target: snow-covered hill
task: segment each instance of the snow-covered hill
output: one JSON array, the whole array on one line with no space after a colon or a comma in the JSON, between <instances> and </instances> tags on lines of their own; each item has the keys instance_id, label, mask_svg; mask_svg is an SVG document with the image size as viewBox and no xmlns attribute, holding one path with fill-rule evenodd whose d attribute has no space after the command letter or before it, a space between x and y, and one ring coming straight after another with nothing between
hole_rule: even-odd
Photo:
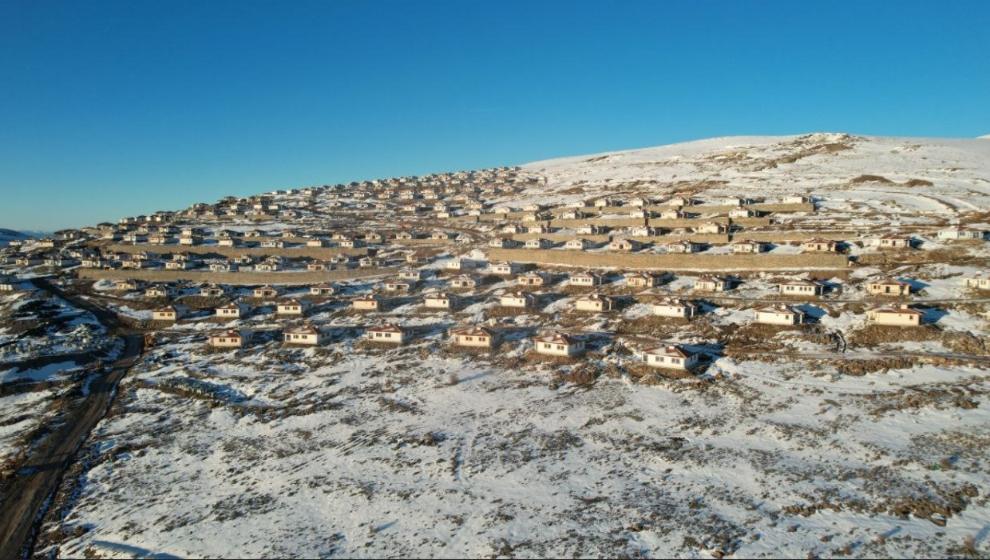
<instances>
[{"instance_id":1,"label":"snow-covered hill","mask_svg":"<svg viewBox=\"0 0 990 560\"><path fill-rule=\"evenodd\" d=\"M531 194L536 198L552 192L552 200L572 202L591 196L611 193L660 195L681 192L710 197L737 195L777 197L792 194L831 194L869 190L872 199L903 201L906 194L930 197L929 206L974 210L990 206L990 143L977 139L934 139L854 136L840 133L817 133L800 136L747 136L715 138L665 146L539 161L525 165L524 169L546 175L547 187Z\"/></svg>"}]
</instances>

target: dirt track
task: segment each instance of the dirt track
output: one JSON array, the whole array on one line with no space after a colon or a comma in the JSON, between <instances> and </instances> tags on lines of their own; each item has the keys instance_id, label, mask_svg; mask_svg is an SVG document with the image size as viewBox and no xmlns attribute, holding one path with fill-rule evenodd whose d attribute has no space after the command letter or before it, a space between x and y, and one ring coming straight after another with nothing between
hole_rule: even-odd
<instances>
[{"instance_id":1,"label":"dirt track","mask_svg":"<svg viewBox=\"0 0 990 560\"><path fill-rule=\"evenodd\" d=\"M31 554L36 535L36 524L43 517L51 497L58 487L65 471L92 430L105 415L116 393L116 386L143 351L144 344L143 335L124 331L115 314L65 292L42 278L33 282L38 288L55 294L80 308L89 311L113 334L125 338L125 348L120 357L91 382L89 393L74 403L46 439L32 449L28 457L6 489L0 510L0 559L22 558Z\"/></svg>"}]
</instances>

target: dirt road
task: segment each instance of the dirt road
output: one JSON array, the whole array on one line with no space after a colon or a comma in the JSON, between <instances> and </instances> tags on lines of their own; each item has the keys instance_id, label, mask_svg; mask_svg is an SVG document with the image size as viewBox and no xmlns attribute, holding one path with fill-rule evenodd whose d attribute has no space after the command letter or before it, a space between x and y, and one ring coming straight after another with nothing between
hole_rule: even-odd
<instances>
[{"instance_id":1,"label":"dirt road","mask_svg":"<svg viewBox=\"0 0 990 560\"><path fill-rule=\"evenodd\" d=\"M111 334L124 338L125 347L119 358L112 364L97 374L97 378L90 383L89 392L74 403L44 440L34 447L6 490L0 509L0 559L16 559L30 555L36 538L37 524L42 518L49 504L49 500L60 484L63 474L94 427L106 414L116 393L116 386L143 351L144 340L142 335L125 331L115 314L75 296L71 295L44 279L35 279L34 286L63 298L75 306L93 313Z\"/></svg>"}]
</instances>

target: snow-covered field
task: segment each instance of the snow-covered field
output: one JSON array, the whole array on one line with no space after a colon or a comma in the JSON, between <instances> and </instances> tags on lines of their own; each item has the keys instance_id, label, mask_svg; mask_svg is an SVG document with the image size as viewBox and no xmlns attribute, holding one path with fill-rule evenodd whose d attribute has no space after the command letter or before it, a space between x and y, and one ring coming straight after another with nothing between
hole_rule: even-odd
<instances>
[{"instance_id":1,"label":"snow-covered field","mask_svg":"<svg viewBox=\"0 0 990 560\"><path fill-rule=\"evenodd\" d=\"M774 213L770 224L743 229L736 237L779 230L847 234L850 268L826 270L829 292L813 300L786 300L806 313L812 324L792 329L753 325L755 309L779 299L779 282L809 278L810 273L744 271L736 289L718 295L692 292L696 275L675 271L654 289L631 290L615 269L600 290L626 302L610 315L573 312L581 291L568 289L561 264L535 308L515 313L498 308L498 297L520 288L509 279L488 279L454 311L425 310L418 297L447 288L447 278L435 275L453 255L488 261L481 245L502 223L408 218L419 231L450 225L478 235L472 244L447 244L418 265L429 272L413 293L382 312L359 314L349 310L350 298L381 291L384 276L335 283L333 299L314 301L306 320L333 335L319 350L283 347L279 330L301 321L277 316L272 301L253 301L247 318L220 324L205 303L172 326L155 326L155 342L121 383L114 407L91 435L42 528L37 553L74 557L397 557L802 557L969 556L990 552L989 376L986 357L990 294L966 288L965 278L988 269L990 250L984 242L940 242L935 231L951 224L990 228L990 141L860 137L836 133L784 137L735 137L532 163L522 169L544 181L520 193L502 192L486 202L518 209L530 204L576 205L602 195L666 197L684 193L714 206L727 197L813 196L818 210ZM21 330L0 326L0 358L21 359L98 349L102 329L61 302L19 292L0 301L9 314L61 322L49 337L18 337ZM929 324L913 330L873 332L864 311L879 302L866 294L866 283L883 277L909 282ZM712 359L707 368L678 380L645 373L641 350L664 343L686 344ZM36 413L56 392L0 397L0 446L12 446L45 415ZM573 364L532 359L532 333L558 327L589 340L590 356ZM118 295L109 281L97 281L86 296L138 325L156 307L138 290ZM505 330L504 343L490 355L456 351L444 332L452 326L483 323ZM377 348L360 340L363 328L388 321L417 329L413 343L399 348ZM651 303L665 296L697 299L702 315L683 325L651 315ZM353 227L393 227L394 215L334 214L329 199L306 207L307 218L323 225L314 207ZM206 350L206 334L234 326L256 333L248 348L225 353ZM62 363L0 370L0 379L57 380ZM912 234L918 248L885 253L862 242L883 233ZM282 218L256 227L249 219L227 229L283 231L296 224ZM802 248L786 240L774 243L770 255L797 256ZM250 301L251 288L229 286L224 301ZM280 286L280 297L308 297L304 287ZM713 244L706 255L730 254L731 246ZM340 197L332 202L356 207L370 201ZM196 287L172 286L184 297L195 297ZM401 257L402 244L381 250ZM275 199L291 207L287 193Z\"/></svg>"}]
</instances>

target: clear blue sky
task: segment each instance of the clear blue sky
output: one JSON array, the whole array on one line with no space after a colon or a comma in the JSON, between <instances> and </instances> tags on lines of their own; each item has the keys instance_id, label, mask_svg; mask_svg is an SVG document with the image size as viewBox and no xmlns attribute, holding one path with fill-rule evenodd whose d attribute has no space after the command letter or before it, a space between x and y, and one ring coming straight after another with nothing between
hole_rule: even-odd
<instances>
[{"instance_id":1,"label":"clear blue sky","mask_svg":"<svg viewBox=\"0 0 990 560\"><path fill-rule=\"evenodd\" d=\"M207 1L0 1L0 227L50 230L275 188L521 163L550 157L662 144L711 136L839 131L867 134L970 137L990 132L990 1L671 1L578 2L325 0L316 2Z\"/></svg>"}]
</instances>

